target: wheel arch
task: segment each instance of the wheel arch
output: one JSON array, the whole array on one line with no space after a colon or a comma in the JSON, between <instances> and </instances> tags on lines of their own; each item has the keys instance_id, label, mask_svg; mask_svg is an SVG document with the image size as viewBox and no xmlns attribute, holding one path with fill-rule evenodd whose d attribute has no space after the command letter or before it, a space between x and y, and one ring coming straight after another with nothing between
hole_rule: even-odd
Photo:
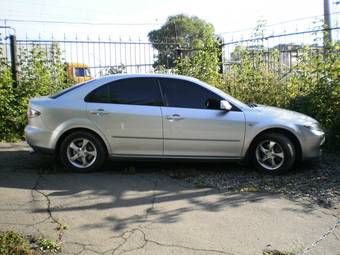
<instances>
[{"instance_id":1,"label":"wheel arch","mask_svg":"<svg viewBox=\"0 0 340 255\"><path fill-rule=\"evenodd\" d=\"M108 145L103 138L103 137L96 132L91 129L82 127L76 127L67 130L60 135L56 143L55 152L58 157L60 152L60 147L63 140L70 134L74 132L80 131L84 131L92 134L96 136L103 144L107 155L109 154Z\"/></svg>"},{"instance_id":2,"label":"wheel arch","mask_svg":"<svg viewBox=\"0 0 340 255\"><path fill-rule=\"evenodd\" d=\"M302 148L301 144L299 140L295 134L289 130L282 128L270 128L263 130L254 137L251 142L249 147L248 148L246 154L246 158L248 162L249 158L249 155L250 151L254 145L255 142L258 137L264 134L272 133L276 133L284 135L291 140L293 144L296 151L296 159L297 161L301 161L302 157Z\"/></svg>"}]
</instances>

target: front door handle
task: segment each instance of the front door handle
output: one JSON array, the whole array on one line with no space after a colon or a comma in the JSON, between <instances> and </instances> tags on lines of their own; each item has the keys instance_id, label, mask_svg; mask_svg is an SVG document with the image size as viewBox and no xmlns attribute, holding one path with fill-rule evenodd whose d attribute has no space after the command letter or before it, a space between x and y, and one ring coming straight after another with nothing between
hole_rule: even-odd
<instances>
[{"instance_id":1,"label":"front door handle","mask_svg":"<svg viewBox=\"0 0 340 255\"><path fill-rule=\"evenodd\" d=\"M170 121L175 121L182 120L185 118L183 117L182 117L178 114L174 114L172 115L168 115L167 114L166 119Z\"/></svg>"},{"instance_id":2,"label":"front door handle","mask_svg":"<svg viewBox=\"0 0 340 255\"><path fill-rule=\"evenodd\" d=\"M110 113L108 112L103 109L97 109L95 110L90 110L89 112L90 114L99 115L105 115Z\"/></svg>"}]
</instances>

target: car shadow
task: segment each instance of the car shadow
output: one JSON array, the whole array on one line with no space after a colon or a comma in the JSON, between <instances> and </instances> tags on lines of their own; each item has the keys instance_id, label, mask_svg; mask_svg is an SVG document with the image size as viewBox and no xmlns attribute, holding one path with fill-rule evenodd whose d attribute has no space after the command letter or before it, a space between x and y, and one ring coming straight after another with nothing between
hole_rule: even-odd
<instances>
[{"instance_id":1,"label":"car shadow","mask_svg":"<svg viewBox=\"0 0 340 255\"><path fill-rule=\"evenodd\" d=\"M151 217L153 222L164 223L173 223L179 221L182 215L194 210L202 210L210 212L218 212L227 208L232 208L251 203L263 203L268 199L281 199L275 189L285 178L293 179L298 176L304 175L310 171L308 165L300 166L297 171L286 176L274 177L264 176L249 168L233 163L153 162L115 161L108 161L100 172L84 174L73 173L61 166L54 157L35 154L31 155L27 150L2 151L0 153L0 188L8 188L34 190L39 190L48 196L51 201L51 212L56 213L78 213L88 210L103 211L142 207L144 213L134 214L126 217L106 216L103 223L84 224L83 228L102 227L109 221L115 230L122 230L132 224L147 223ZM256 182L264 183L269 180L274 183L271 192L261 189L246 189L242 192L241 188L253 187ZM217 181L221 178L231 182L224 187L212 186L205 180L210 179ZM313 213L315 207L309 204L301 203L301 211L305 213ZM176 206L165 209L153 204L164 205L171 203L176 203ZM46 208L35 208L33 212L40 213L45 212ZM200 182L191 181L199 176ZM294 189L293 185L287 188Z\"/></svg>"}]
</instances>

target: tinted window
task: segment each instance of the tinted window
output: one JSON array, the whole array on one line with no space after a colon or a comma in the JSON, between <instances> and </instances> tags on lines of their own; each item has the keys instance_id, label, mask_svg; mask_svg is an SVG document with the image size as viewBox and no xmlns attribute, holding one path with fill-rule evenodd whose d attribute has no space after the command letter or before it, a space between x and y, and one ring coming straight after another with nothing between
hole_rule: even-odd
<instances>
[{"instance_id":1,"label":"tinted window","mask_svg":"<svg viewBox=\"0 0 340 255\"><path fill-rule=\"evenodd\" d=\"M91 92L85 97L85 101L87 102L102 103L109 103L109 87L108 85L104 85L102 86L97 88Z\"/></svg>"},{"instance_id":2,"label":"tinted window","mask_svg":"<svg viewBox=\"0 0 340 255\"><path fill-rule=\"evenodd\" d=\"M153 106L158 106L162 105L162 101L159 87L156 80L152 78L131 78L129 79L124 79L113 82L109 84L110 90L110 102L116 104L146 105Z\"/></svg>"},{"instance_id":3,"label":"tinted window","mask_svg":"<svg viewBox=\"0 0 340 255\"><path fill-rule=\"evenodd\" d=\"M220 109L220 101L222 98L214 93L198 85L188 81L176 79L169 79L163 78L160 79L162 90L165 95L167 106L172 107L190 108L205 109Z\"/></svg>"}]
</instances>

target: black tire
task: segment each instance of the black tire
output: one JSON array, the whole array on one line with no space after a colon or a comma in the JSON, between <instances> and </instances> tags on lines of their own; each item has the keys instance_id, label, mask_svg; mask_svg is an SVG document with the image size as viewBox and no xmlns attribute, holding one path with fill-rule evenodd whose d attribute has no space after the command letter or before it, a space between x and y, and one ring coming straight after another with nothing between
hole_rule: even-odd
<instances>
[{"instance_id":1,"label":"black tire","mask_svg":"<svg viewBox=\"0 0 340 255\"><path fill-rule=\"evenodd\" d=\"M75 172L83 173L95 171L100 169L103 165L106 159L107 155L106 149L104 144L103 144L102 140L95 135L89 132L85 131L76 131L71 133L65 137L61 143L60 148L59 154L61 162L66 168L71 170ZM87 166L78 167L76 166L82 164L82 158L80 157L72 162L69 159L68 155L76 150L69 149L69 147L73 141L74 145L78 140L81 143L76 146L82 147L81 141L84 141L88 139L87 148L88 152L96 153L95 156L89 154L85 157L92 163Z\"/></svg>"},{"instance_id":2,"label":"black tire","mask_svg":"<svg viewBox=\"0 0 340 255\"><path fill-rule=\"evenodd\" d=\"M266 174L280 174L285 173L291 170L295 162L296 158L296 151L294 145L290 139L283 134L275 133L269 133L258 136L252 144L250 151L250 157L252 165L258 170ZM272 166L272 169L268 169Z\"/></svg>"}]
</instances>

